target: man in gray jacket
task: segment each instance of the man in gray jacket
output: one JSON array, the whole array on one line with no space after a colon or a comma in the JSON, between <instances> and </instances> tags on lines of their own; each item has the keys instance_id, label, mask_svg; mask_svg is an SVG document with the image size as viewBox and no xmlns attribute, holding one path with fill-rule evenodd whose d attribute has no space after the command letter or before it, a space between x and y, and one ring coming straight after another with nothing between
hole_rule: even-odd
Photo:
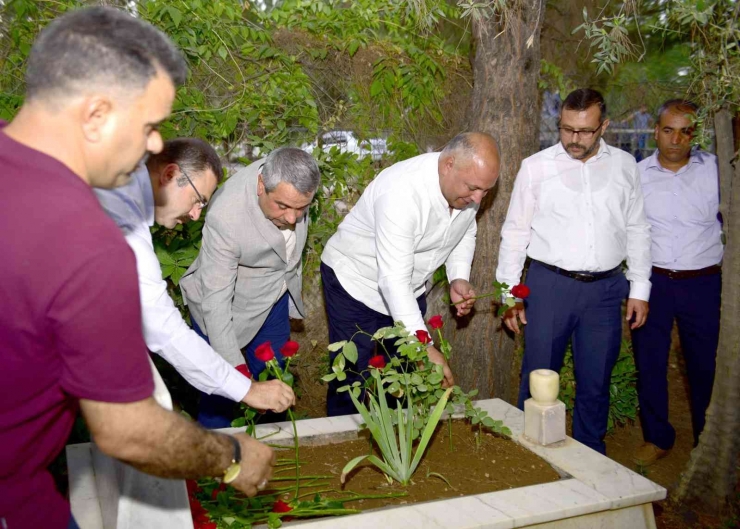
<instances>
[{"instance_id":1,"label":"man in gray jacket","mask_svg":"<svg viewBox=\"0 0 740 529\"><path fill-rule=\"evenodd\" d=\"M316 161L307 153L297 148L281 147L235 174L214 194L204 226L202 247L198 257L180 281L184 299L190 308L194 329L210 342L213 348L234 366L242 364L245 356L250 370L256 378L266 365L254 355L257 347L266 342L270 342L278 360L282 362L280 350L290 336L289 303L291 298L299 314L304 314L301 296L301 257L307 234L306 211L319 185L320 175ZM206 427L217 428L229 426L233 415L233 402L217 396L202 394L198 421Z\"/></svg>"}]
</instances>

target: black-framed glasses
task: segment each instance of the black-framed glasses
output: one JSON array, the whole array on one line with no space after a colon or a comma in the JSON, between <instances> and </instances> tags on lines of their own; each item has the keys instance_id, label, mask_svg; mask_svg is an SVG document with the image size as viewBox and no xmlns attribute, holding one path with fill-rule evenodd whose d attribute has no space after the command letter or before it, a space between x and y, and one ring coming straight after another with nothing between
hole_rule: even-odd
<instances>
[{"instance_id":1,"label":"black-framed glasses","mask_svg":"<svg viewBox=\"0 0 740 529\"><path fill-rule=\"evenodd\" d=\"M561 133L571 137L578 134L581 139L587 140L591 139L594 135L594 134L600 130L604 122L605 121L601 121L598 126L594 129L583 129L579 130L573 129L569 127L558 126L558 128Z\"/></svg>"},{"instance_id":2,"label":"black-framed glasses","mask_svg":"<svg viewBox=\"0 0 740 529\"><path fill-rule=\"evenodd\" d=\"M196 204L200 209L204 209L208 206L208 202L200 193L195 186L191 179L182 167L180 167L180 171L185 177L197 195L198 201Z\"/></svg>"}]
</instances>

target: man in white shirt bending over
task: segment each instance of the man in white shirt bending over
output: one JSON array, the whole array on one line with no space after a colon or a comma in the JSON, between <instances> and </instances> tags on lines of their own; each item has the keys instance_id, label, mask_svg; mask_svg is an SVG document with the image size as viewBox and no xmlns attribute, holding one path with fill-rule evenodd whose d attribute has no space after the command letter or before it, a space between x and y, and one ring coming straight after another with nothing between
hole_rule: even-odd
<instances>
[{"instance_id":1,"label":"man in white shirt bending over","mask_svg":"<svg viewBox=\"0 0 740 529\"><path fill-rule=\"evenodd\" d=\"M453 303L457 302L457 316L465 316L472 309L475 292L468 281L475 247L476 229L475 217L482 199L495 184L499 173L499 153L495 140L485 133L464 133L453 138L441 153L424 154L396 164L382 171L365 190L360 199L328 242L322 255L321 273L328 318L330 342L350 339L359 328L370 334L399 320L411 333L426 329L424 314L426 309L425 286L437 268L444 264L450 284L450 296ZM336 392L339 387L361 379L360 375L347 372L347 379L340 383L334 381L329 384L327 402L328 416L356 413L348 392ZM358 335L353 339L358 348L357 373L365 370L374 351L368 336ZM453 376L443 356L433 345L429 350L430 360L443 366L446 386L454 384Z\"/></svg>"},{"instance_id":2,"label":"man in white shirt bending over","mask_svg":"<svg viewBox=\"0 0 740 529\"><path fill-rule=\"evenodd\" d=\"M562 106L559 124L561 142L524 160L517 177L503 228L496 279L511 286L519 283L526 257L532 258L526 281L531 293L527 299L505 313L504 324L519 335L519 322L527 325L524 331L525 346L518 406L529 397L529 372L545 367L560 372L567 344L572 340L577 390L573 420L573 435L575 439L605 454L604 436L607 428L610 376L619 354L622 334L622 301L628 296L626 316L633 329L642 326L647 318L651 268L650 245L650 227L644 214L642 189L635 159L627 153L606 144L601 137L609 122L603 97L596 90L578 89L568 95ZM628 268L625 276L620 263L626 259Z\"/></svg>"},{"instance_id":3,"label":"man in white shirt bending over","mask_svg":"<svg viewBox=\"0 0 740 529\"><path fill-rule=\"evenodd\" d=\"M223 171L218 156L211 146L201 140L193 138L180 138L165 142L163 150L158 154L150 156L132 175L131 180L127 185L110 190L95 189L98 198L107 213L123 231L126 240L136 256L142 312L144 336L147 347L164 358L190 383L204 393L218 395L236 402L241 401L257 409L283 411L294 402L294 395L289 386L278 381L251 382L245 365L233 367L216 352L185 323L169 295L153 245L150 228L155 223L170 228L198 219L222 177Z\"/></svg>"}]
</instances>

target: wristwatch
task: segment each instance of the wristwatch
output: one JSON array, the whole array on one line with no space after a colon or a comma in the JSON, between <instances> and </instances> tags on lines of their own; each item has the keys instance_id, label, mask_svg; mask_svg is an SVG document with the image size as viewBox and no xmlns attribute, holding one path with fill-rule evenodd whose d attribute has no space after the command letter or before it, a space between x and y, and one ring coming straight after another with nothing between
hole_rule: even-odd
<instances>
[{"instance_id":1,"label":"wristwatch","mask_svg":"<svg viewBox=\"0 0 740 529\"><path fill-rule=\"evenodd\" d=\"M234 436L227 435L226 437L231 440L234 450L231 464L227 468L224 473L223 483L228 484L236 480L240 473L241 468L240 464L241 460L241 449L239 441Z\"/></svg>"}]
</instances>

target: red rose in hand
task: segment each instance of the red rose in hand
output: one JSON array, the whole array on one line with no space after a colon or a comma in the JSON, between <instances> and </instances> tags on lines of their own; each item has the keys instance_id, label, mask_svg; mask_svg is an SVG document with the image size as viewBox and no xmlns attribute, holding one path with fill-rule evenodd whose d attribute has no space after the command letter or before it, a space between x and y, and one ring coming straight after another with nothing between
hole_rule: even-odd
<instances>
[{"instance_id":1,"label":"red rose in hand","mask_svg":"<svg viewBox=\"0 0 740 529\"><path fill-rule=\"evenodd\" d=\"M428 322L431 328L435 330L440 329L443 327L443 323L442 316L440 315L436 315L431 318Z\"/></svg>"},{"instance_id":2,"label":"red rose in hand","mask_svg":"<svg viewBox=\"0 0 740 529\"><path fill-rule=\"evenodd\" d=\"M375 367L373 368L381 369L385 367L386 365L386 361L384 356L380 355L376 355L376 356L371 357L368 363L370 367Z\"/></svg>"},{"instance_id":3,"label":"red rose in hand","mask_svg":"<svg viewBox=\"0 0 740 529\"><path fill-rule=\"evenodd\" d=\"M272 512L281 513L285 513L289 512L293 510L287 503L283 501L278 499L274 504L273 507Z\"/></svg>"},{"instance_id":4,"label":"red rose in hand","mask_svg":"<svg viewBox=\"0 0 740 529\"><path fill-rule=\"evenodd\" d=\"M281 354L285 357L291 357L295 355L298 351L300 346L297 342L288 340L283 346L280 350Z\"/></svg>"},{"instance_id":5,"label":"red rose in hand","mask_svg":"<svg viewBox=\"0 0 740 529\"><path fill-rule=\"evenodd\" d=\"M518 284L511 289L511 293L514 297L522 299L526 298L530 295L530 291L529 287L523 284Z\"/></svg>"},{"instance_id":6,"label":"red rose in hand","mask_svg":"<svg viewBox=\"0 0 740 529\"><path fill-rule=\"evenodd\" d=\"M236 370L246 377L251 379L252 375L247 365L246 364L242 364L235 367Z\"/></svg>"},{"instance_id":7,"label":"red rose in hand","mask_svg":"<svg viewBox=\"0 0 740 529\"><path fill-rule=\"evenodd\" d=\"M267 362L274 359L275 355L273 350L271 346L271 342L268 341L263 343L257 347L255 351L255 355L257 359L263 362Z\"/></svg>"},{"instance_id":8,"label":"red rose in hand","mask_svg":"<svg viewBox=\"0 0 740 529\"><path fill-rule=\"evenodd\" d=\"M429 334L426 330L417 330L415 334L416 334L417 339L423 344L427 344L431 342L431 338Z\"/></svg>"}]
</instances>

